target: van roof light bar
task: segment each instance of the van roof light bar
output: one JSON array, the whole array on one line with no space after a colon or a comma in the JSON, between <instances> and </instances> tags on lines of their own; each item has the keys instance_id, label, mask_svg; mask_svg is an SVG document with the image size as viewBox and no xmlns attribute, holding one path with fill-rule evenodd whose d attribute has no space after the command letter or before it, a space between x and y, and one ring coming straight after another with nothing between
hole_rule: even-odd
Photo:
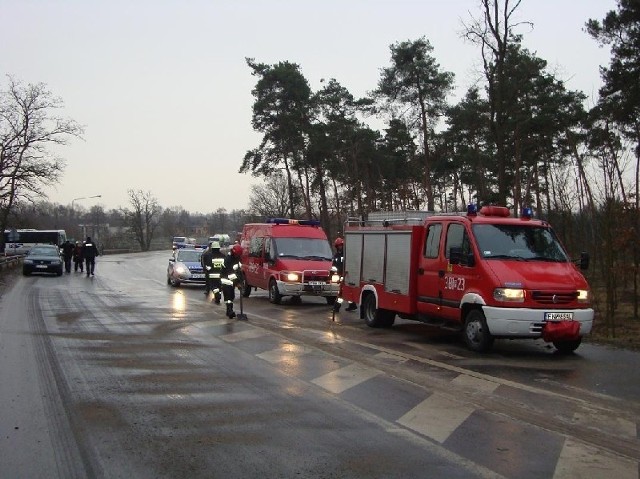
<instances>
[{"instance_id":1,"label":"van roof light bar","mask_svg":"<svg viewBox=\"0 0 640 479\"><path fill-rule=\"evenodd\" d=\"M320 226L320 221L316 220L303 220L283 218L267 218L266 223L281 225L283 224L290 225L295 225L316 226Z\"/></svg>"}]
</instances>

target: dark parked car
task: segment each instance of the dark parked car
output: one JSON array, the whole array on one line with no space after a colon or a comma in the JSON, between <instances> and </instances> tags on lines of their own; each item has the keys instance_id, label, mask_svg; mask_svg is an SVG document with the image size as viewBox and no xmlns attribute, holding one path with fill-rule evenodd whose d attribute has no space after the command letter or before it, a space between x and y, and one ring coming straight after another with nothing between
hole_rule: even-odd
<instances>
[{"instance_id":1,"label":"dark parked car","mask_svg":"<svg viewBox=\"0 0 640 479\"><path fill-rule=\"evenodd\" d=\"M63 275L63 262L61 258L59 248L54 245L37 245L32 247L26 256L23 261L23 274L27 276L33 273L54 273L58 276Z\"/></svg>"}]
</instances>

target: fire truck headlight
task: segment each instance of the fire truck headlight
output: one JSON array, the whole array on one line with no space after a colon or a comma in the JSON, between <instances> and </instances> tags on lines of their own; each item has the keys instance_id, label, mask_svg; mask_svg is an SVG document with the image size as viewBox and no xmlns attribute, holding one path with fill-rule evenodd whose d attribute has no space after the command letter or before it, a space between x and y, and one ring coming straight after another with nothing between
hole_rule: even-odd
<instances>
[{"instance_id":1,"label":"fire truck headlight","mask_svg":"<svg viewBox=\"0 0 640 479\"><path fill-rule=\"evenodd\" d=\"M524 302L525 294L523 289L503 288L496 288L494 291L493 296L496 301L505 302Z\"/></svg>"},{"instance_id":2,"label":"fire truck headlight","mask_svg":"<svg viewBox=\"0 0 640 479\"><path fill-rule=\"evenodd\" d=\"M339 283L341 279L340 275L336 274L333 274L331 277L331 282L334 283Z\"/></svg>"},{"instance_id":3,"label":"fire truck headlight","mask_svg":"<svg viewBox=\"0 0 640 479\"><path fill-rule=\"evenodd\" d=\"M299 277L298 273L290 272L286 274L286 280L290 282L297 282L299 281Z\"/></svg>"},{"instance_id":4,"label":"fire truck headlight","mask_svg":"<svg viewBox=\"0 0 640 479\"><path fill-rule=\"evenodd\" d=\"M577 301L583 303L589 302L590 300L589 290L578 290L577 293Z\"/></svg>"}]
</instances>

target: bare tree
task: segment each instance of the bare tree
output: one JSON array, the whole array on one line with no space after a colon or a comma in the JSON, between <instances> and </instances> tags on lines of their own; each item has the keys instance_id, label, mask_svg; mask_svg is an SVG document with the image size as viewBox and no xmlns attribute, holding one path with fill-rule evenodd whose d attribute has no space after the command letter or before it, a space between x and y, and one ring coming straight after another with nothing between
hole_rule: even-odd
<instances>
[{"instance_id":1,"label":"bare tree","mask_svg":"<svg viewBox=\"0 0 640 479\"><path fill-rule=\"evenodd\" d=\"M289 194L288 182L282 174L278 173L271 175L265 183L252 186L249 201L249 210L254 214L267 217L287 217L290 211L288 202ZM294 205L298 205L294 213L294 218L296 214L302 214L303 209L300 201L294 201ZM300 196L294 188L293 194L293 198L300 200Z\"/></svg>"},{"instance_id":2,"label":"bare tree","mask_svg":"<svg viewBox=\"0 0 640 479\"><path fill-rule=\"evenodd\" d=\"M516 27L525 24L531 27L531 22L516 23L512 18L523 0L480 0L482 15L480 19L472 18L470 23L465 25L465 37L481 47L482 58L485 77L487 81L487 89L490 111L490 127L496 148L498 179L498 200L500 204L507 204L507 191L508 187L506 174L507 162L506 142L507 138L507 123L509 107L506 92L508 85L505 70L510 43L519 43L520 38L515 32Z\"/></svg>"},{"instance_id":3,"label":"bare tree","mask_svg":"<svg viewBox=\"0 0 640 479\"><path fill-rule=\"evenodd\" d=\"M43 197L42 186L57 183L64 169L65 164L63 160L54 156L49 147L53 145L64 145L69 137L78 137L83 133L83 129L75 121L54 116L54 112L63 106L61 100L55 97L49 92L44 84L30 84L25 86L10 77L7 91L0 91L0 232L5 230L11 211L20 200L32 201L37 197ZM0 245L3 249L3 241L0 237Z\"/></svg>"},{"instance_id":4,"label":"bare tree","mask_svg":"<svg viewBox=\"0 0 640 479\"><path fill-rule=\"evenodd\" d=\"M126 224L131 230L142 251L149 251L152 239L155 231L159 224L159 220L162 210L157 200L149 191L145 192L138 190L128 189L129 202L132 209L123 209Z\"/></svg>"}]
</instances>

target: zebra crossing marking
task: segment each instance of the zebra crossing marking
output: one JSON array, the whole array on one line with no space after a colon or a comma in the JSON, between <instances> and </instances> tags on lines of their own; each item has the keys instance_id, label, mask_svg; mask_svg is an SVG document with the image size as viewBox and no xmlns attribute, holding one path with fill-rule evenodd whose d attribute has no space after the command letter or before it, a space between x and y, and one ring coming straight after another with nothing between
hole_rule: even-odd
<instances>
[{"instance_id":1,"label":"zebra crossing marking","mask_svg":"<svg viewBox=\"0 0 640 479\"><path fill-rule=\"evenodd\" d=\"M338 394L380 374L380 372L372 369L361 366L354 363L331 372L312 380L311 382L326 389L331 392Z\"/></svg>"},{"instance_id":2,"label":"zebra crossing marking","mask_svg":"<svg viewBox=\"0 0 640 479\"><path fill-rule=\"evenodd\" d=\"M567 438L560 453L553 479L579 479L583 478L596 479L638 479L638 463L606 452L601 449L579 442L571 438Z\"/></svg>"},{"instance_id":3,"label":"zebra crossing marking","mask_svg":"<svg viewBox=\"0 0 640 479\"><path fill-rule=\"evenodd\" d=\"M397 422L402 425L408 428L433 439L442 444L476 409L465 405L457 401L438 393L434 393L415 407L403 415Z\"/></svg>"}]
</instances>

